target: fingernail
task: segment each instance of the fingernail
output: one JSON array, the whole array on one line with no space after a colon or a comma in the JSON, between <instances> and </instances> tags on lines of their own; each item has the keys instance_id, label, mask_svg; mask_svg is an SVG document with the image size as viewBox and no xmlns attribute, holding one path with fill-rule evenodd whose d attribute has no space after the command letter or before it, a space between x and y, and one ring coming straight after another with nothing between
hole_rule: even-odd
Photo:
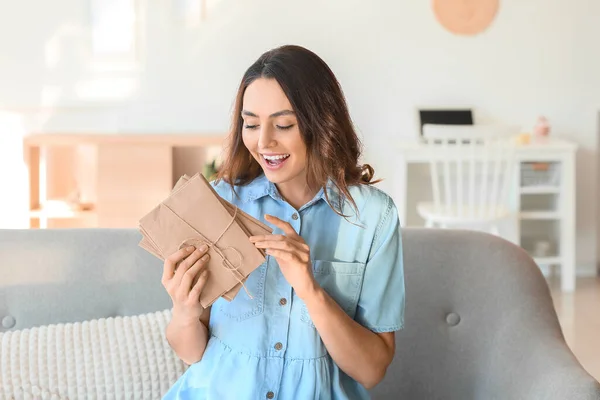
<instances>
[{"instance_id":1,"label":"fingernail","mask_svg":"<svg viewBox=\"0 0 600 400\"><path fill-rule=\"evenodd\" d=\"M207 245L203 245L200 247L200 251L204 252L208 250L208 249Z\"/></svg>"},{"instance_id":2,"label":"fingernail","mask_svg":"<svg viewBox=\"0 0 600 400\"><path fill-rule=\"evenodd\" d=\"M207 254L206 254L200 259L203 261L205 261L209 259L209 255Z\"/></svg>"},{"instance_id":3,"label":"fingernail","mask_svg":"<svg viewBox=\"0 0 600 400\"><path fill-rule=\"evenodd\" d=\"M194 246L190 246L186 248L186 251L193 251L194 250Z\"/></svg>"}]
</instances>

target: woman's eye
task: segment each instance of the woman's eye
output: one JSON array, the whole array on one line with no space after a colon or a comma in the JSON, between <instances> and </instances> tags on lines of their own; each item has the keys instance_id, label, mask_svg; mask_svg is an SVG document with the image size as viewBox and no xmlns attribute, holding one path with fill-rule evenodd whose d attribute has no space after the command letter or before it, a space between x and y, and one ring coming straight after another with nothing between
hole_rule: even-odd
<instances>
[{"instance_id":1,"label":"woman's eye","mask_svg":"<svg viewBox=\"0 0 600 400\"><path fill-rule=\"evenodd\" d=\"M290 129L295 125L293 124L285 126L283 126L277 125L277 128L281 130L286 130Z\"/></svg>"},{"instance_id":2,"label":"woman's eye","mask_svg":"<svg viewBox=\"0 0 600 400\"><path fill-rule=\"evenodd\" d=\"M246 129L256 129L258 125L251 125L247 124L243 127Z\"/></svg>"}]
</instances>

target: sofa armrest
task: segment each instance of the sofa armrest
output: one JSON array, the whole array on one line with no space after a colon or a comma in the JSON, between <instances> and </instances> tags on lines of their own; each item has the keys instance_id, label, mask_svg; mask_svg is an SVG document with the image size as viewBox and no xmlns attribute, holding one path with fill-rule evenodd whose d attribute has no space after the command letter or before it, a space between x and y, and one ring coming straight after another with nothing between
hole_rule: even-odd
<instances>
[{"instance_id":1,"label":"sofa armrest","mask_svg":"<svg viewBox=\"0 0 600 400\"><path fill-rule=\"evenodd\" d=\"M481 393L486 398L510 399L579 400L600 400L600 385L582 366L573 354L562 337L551 337L542 337L535 343L529 343L531 347L527 349L520 348L522 355L507 350L506 359L498 362L513 370L495 374L499 371L488 371L491 375L489 383L487 396Z\"/></svg>"}]
</instances>

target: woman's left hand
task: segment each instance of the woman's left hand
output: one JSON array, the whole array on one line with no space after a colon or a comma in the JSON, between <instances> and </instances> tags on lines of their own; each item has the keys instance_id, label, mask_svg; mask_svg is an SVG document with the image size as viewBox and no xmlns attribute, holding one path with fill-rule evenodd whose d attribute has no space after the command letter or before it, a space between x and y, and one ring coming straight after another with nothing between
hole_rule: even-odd
<instances>
[{"instance_id":1,"label":"woman's left hand","mask_svg":"<svg viewBox=\"0 0 600 400\"><path fill-rule=\"evenodd\" d=\"M296 292L299 297L303 299L316 288L317 284L314 278L310 256L310 249L301 236L297 234L290 224L275 217L267 214L265 217L268 222L281 229L286 235L267 235L253 236L248 239L258 248L266 249L266 253L274 257L278 263L283 274L286 279Z\"/></svg>"}]
</instances>

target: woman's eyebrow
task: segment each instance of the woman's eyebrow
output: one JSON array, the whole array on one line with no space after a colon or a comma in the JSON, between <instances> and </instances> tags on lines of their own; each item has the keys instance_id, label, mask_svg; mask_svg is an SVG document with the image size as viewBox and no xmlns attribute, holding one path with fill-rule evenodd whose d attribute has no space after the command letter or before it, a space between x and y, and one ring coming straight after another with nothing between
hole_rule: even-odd
<instances>
[{"instance_id":1,"label":"woman's eyebrow","mask_svg":"<svg viewBox=\"0 0 600 400\"><path fill-rule=\"evenodd\" d=\"M273 118L281 116L290 115L295 115L295 112L291 110L281 110L270 115L269 118ZM247 110L242 110L242 115L247 116L254 117L258 117L258 115Z\"/></svg>"},{"instance_id":2,"label":"woman's eyebrow","mask_svg":"<svg viewBox=\"0 0 600 400\"><path fill-rule=\"evenodd\" d=\"M289 115L293 115L295 114L294 111L290 110L283 110L274 113L270 115L270 118L273 118L281 116Z\"/></svg>"}]
</instances>

